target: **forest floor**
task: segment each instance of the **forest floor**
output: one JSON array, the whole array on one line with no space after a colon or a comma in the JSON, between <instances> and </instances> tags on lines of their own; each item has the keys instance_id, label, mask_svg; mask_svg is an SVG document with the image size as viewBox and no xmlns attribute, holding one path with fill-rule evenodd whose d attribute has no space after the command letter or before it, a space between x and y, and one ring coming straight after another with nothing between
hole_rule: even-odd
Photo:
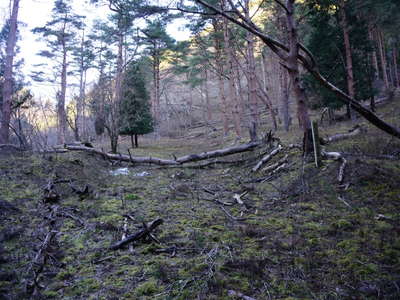
<instances>
[{"instance_id":1,"label":"forest floor","mask_svg":"<svg viewBox=\"0 0 400 300\"><path fill-rule=\"evenodd\" d=\"M233 164L217 164L202 168L190 167L129 166L127 175L112 175L110 171L126 167L87 153L43 154L20 153L0 154L0 299L27 299L31 298L66 299L333 299L400 299L400 142L359 120L319 128L322 135L343 132L362 122L369 132L351 139L331 144L325 149L344 153L347 161L342 185L337 182L340 162L328 160L318 169L312 161L304 161L299 150L286 148L267 164L272 165L287 155L286 167L271 175L263 171L251 172L261 155L272 150L275 145L261 147L254 151L230 156L227 160L244 160ZM134 155L158 156L167 158L222 147L218 138L199 137L187 140L145 140L143 147L135 150ZM161 217L164 222L153 231L156 240L141 240L118 250L111 250L109 246L120 240L124 233L132 234L139 230L144 222L150 222ZM400 127L400 99L396 98L378 110L385 120ZM300 140L295 133L277 132L283 146ZM53 182L52 195L43 190ZM242 205L235 201L234 194L241 195ZM89 193L82 191L87 185Z\"/></svg>"}]
</instances>

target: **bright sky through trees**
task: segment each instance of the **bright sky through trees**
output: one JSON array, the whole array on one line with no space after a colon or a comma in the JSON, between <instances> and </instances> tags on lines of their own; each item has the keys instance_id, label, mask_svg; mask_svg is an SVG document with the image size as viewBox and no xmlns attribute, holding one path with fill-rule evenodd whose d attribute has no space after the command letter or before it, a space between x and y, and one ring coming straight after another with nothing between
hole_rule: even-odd
<instances>
[{"instance_id":1,"label":"bright sky through trees","mask_svg":"<svg viewBox=\"0 0 400 300\"><path fill-rule=\"evenodd\" d=\"M19 21L26 25L18 25L21 35L17 45L20 47L21 51L18 57L19 59L23 58L25 62L23 69L24 74L28 75L35 69L34 65L47 62L36 54L45 47L44 43L38 40L38 36L32 33L31 30L36 27L44 26L46 22L50 19L50 15L54 4L54 0L22 0L20 3ZM86 16L88 31L94 19L106 19L107 15L109 11L107 6L96 7L85 0L74 0L73 6L77 14ZM39 82L33 82L30 78L26 78L31 82L31 89L36 96L52 99L59 87L57 83ZM177 40L183 40L188 38L189 32L181 30L183 23L178 20L168 26L167 31ZM9 16L9 1L3 0L0 3L0 27ZM95 79L96 74L88 74L89 82ZM71 93L77 93L77 90L71 89Z\"/></svg>"}]
</instances>

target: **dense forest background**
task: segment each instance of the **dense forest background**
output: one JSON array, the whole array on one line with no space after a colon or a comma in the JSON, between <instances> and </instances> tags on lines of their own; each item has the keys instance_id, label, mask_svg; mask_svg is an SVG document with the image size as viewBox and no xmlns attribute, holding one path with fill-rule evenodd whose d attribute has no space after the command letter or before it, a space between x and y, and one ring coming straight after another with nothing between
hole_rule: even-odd
<instances>
[{"instance_id":1,"label":"dense forest background","mask_svg":"<svg viewBox=\"0 0 400 300\"><path fill-rule=\"evenodd\" d=\"M23 62L18 55L18 41L14 50L9 47L11 34L18 40L17 22L10 5L10 18L4 23L1 35L1 73L4 79L1 84L2 95L3 129L10 123L13 142L23 147L42 149L65 142L109 139L112 152L117 152L119 134L134 136L151 133L155 137L166 136L173 137L184 136L187 129L202 125L206 133L221 129L224 137L231 133L239 140L248 134L250 128L256 136L260 123L274 130L280 128L286 130L307 123L308 116L301 112L310 109L325 109L330 122L337 118L352 118L352 108L314 77L300 63L298 79L290 75L289 55L278 55L270 45L245 26L236 24L223 16L225 9L232 19L253 25L257 30L284 45L290 45L291 39L288 16L296 23L296 38L300 45L312 54L316 69L331 83L360 103L368 103L373 112L376 99L389 95L399 85L398 56L399 48L397 15L399 10L397 1L293 1L293 16L288 14L284 4L279 1L209 2L223 13L218 13L196 1L177 2L168 6L144 1L94 1L93 6L109 6L109 14L90 22L68 1L55 1L49 20L43 20L43 26L32 30L47 45L38 55L42 56L44 64L38 65L32 74L23 74L18 70ZM57 93L50 99L38 98L30 91L28 81L58 84ZM165 31L168 24L179 19L192 34L188 40L178 42ZM16 52L10 91L7 59ZM304 110L296 92L297 81L307 100ZM3 133L3 143L8 144L8 134ZM346 107L346 117L342 112Z\"/></svg>"}]
</instances>

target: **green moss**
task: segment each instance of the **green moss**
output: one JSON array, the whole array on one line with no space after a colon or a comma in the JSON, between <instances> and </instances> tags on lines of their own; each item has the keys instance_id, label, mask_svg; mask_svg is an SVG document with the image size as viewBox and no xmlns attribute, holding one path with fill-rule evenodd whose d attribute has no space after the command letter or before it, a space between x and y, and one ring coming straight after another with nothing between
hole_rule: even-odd
<instances>
[{"instance_id":1,"label":"green moss","mask_svg":"<svg viewBox=\"0 0 400 300\"><path fill-rule=\"evenodd\" d=\"M123 221L123 217L119 214L113 213L115 214L103 215L95 219L98 222L108 224L116 225L120 222Z\"/></svg>"},{"instance_id":2,"label":"green moss","mask_svg":"<svg viewBox=\"0 0 400 300\"><path fill-rule=\"evenodd\" d=\"M139 200L140 198L141 197L136 194L126 194L124 197L124 198L126 201L130 201Z\"/></svg>"},{"instance_id":3,"label":"green moss","mask_svg":"<svg viewBox=\"0 0 400 300\"><path fill-rule=\"evenodd\" d=\"M43 295L47 298L58 298L58 296L59 296L57 292L49 290L45 291L44 290Z\"/></svg>"},{"instance_id":4,"label":"green moss","mask_svg":"<svg viewBox=\"0 0 400 300\"><path fill-rule=\"evenodd\" d=\"M77 283L77 287L81 289L83 291L87 293L91 293L97 291L100 287L101 286L100 282L93 278L85 278L78 282Z\"/></svg>"},{"instance_id":5,"label":"green moss","mask_svg":"<svg viewBox=\"0 0 400 300\"><path fill-rule=\"evenodd\" d=\"M333 223L333 226L338 229L344 230L348 230L353 228L353 224L349 221L345 219L340 219Z\"/></svg>"},{"instance_id":6,"label":"green moss","mask_svg":"<svg viewBox=\"0 0 400 300\"><path fill-rule=\"evenodd\" d=\"M159 284L153 279L151 279L141 284L137 287L136 288L134 294L139 297L142 296L149 296L153 294L158 293L160 290Z\"/></svg>"}]
</instances>

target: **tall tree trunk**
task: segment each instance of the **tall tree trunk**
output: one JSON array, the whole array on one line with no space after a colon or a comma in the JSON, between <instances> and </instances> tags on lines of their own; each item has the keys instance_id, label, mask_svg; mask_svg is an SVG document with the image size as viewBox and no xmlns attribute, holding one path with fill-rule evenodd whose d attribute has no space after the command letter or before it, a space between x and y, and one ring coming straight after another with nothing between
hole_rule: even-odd
<instances>
[{"instance_id":1,"label":"tall tree trunk","mask_svg":"<svg viewBox=\"0 0 400 300\"><path fill-rule=\"evenodd\" d=\"M204 69L204 88L206 104L206 113L208 122L211 122L212 118L212 110L210 101L210 97L208 83L208 73L207 69Z\"/></svg>"},{"instance_id":2,"label":"tall tree trunk","mask_svg":"<svg viewBox=\"0 0 400 300\"><path fill-rule=\"evenodd\" d=\"M260 121L260 118L258 108L257 81L256 74L256 69L254 53L254 36L250 32L246 32L247 48L246 47L247 65L248 78L249 100L249 104L251 116L251 124L250 128L255 131L253 133L255 138L257 138L258 129ZM245 6L244 4L245 12L245 17L250 19L250 13L249 0L245 0Z\"/></svg>"},{"instance_id":3,"label":"tall tree trunk","mask_svg":"<svg viewBox=\"0 0 400 300\"><path fill-rule=\"evenodd\" d=\"M387 67L386 56L383 38L382 32L378 29L376 31L380 58L382 75L384 83L386 89L388 89L390 88L388 76L387 71Z\"/></svg>"},{"instance_id":4,"label":"tall tree trunk","mask_svg":"<svg viewBox=\"0 0 400 300\"><path fill-rule=\"evenodd\" d=\"M76 112L75 131L75 138L78 142L80 140L82 132L83 132L83 111L84 93L85 95L84 86L84 78L85 74L84 67L84 51L85 33L83 28L82 33L82 35L80 51L80 67L79 74L80 78L79 83L79 96L77 100Z\"/></svg>"},{"instance_id":5,"label":"tall tree trunk","mask_svg":"<svg viewBox=\"0 0 400 300\"><path fill-rule=\"evenodd\" d=\"M395 44L393 47L393 59L394 75L395 87L400 87L400 83L398 67L397 62L397 52L398 50Z\"/></svg>"},{"instance_id":6,"label":"tall tree trunk","mask_svg":"<svg viewBox=\"0 0 400 300\"><path fill-rule=\"evenodd\" d=\"M340 0L340 7L339 12L340 20L340 24L342 28L345 49L346 65L346 71L347 83L348 93L351 98L355 99L354 79L353 68L353 64L351 51L351 47L349 33L348 25L345 8L345 0ZM351 112L350 105L347 105L347 113L349 118L351 118Z\"/></svg>"},{"instance_id":7,"label":"tall tree trunk","mask_svg":"<svg viewBox=\"0 0 400 300\"><path fill-rule=\"evenodd\" d=\"M119 28L118 37L118 52L116 66L115 85L114 90L113 101L111 110L111 114L109 120L110 124L109 125L109 134L111 145L111 151L116 154L118 146L119 131L118 120L119 122L120 104L122 96L123 64L123 52L124 34L121 29L121 25L119 24Z\"/></svg>"},{"instance_id":8,"label":"tall tree trunk","mask_svg":"<svg viewBox=\"0 0 400 300\"><path fill-rule=\"evenodd\" d=\"M19 0L14 0L13 3L10 21L10 29L7 41L6 52L6 56L4 74L3 96L2 113L0 132L0 143L7 144L9 143L9 126L11 118L13 85L13 62L15 54L15 50L17 30L17 25L19 5Z\"/></svg>"},{"instance_id":9,"label":"tall tree trunk","mask_svg":"<svg viewBox=\"0 0 400 300\"><path fill-rule=\"evenodd\" d=\"M216 17L213 21L214 37L214 41L216 52L216 65L218 76L218 89L220 101L220 109L222 113L223 123L223 136L227 136L229 129L230 114L229 114L227 102L224 85L224 64L222 50L221 40L218 35L222 32L221 23Z\"/></svg>"},{"instance_id":10,"label":"tall tree trunk","mask_svg":"<svg viewBox=\"0 0 400 300\"><path fill-rule=\"evenodd\" d=\"M282 118L285 131L289 131L289 128L291 124L291 120L289 108L289 88L288 75L287 70L286 70L282 68L280 73L281 81L281 89L282 93L281 98L281 116Z\"/></svg>"},{"instance_id":11,"label":"tall tree trunk","mask_svg":"<svg viewBox=\"0 0 400 300\"><path fill-rule=\"evenodd\" d=\"M65 107L66 96L67 78L67 49L65 37L64 36L62 41L63 55L62 61L61 80L61 88L60 92L58 96L57 110L58 122L58 129L57 140L58 144L64 144L65 142L67 126Z\"/></svg>"},{"instance_id":12,"label":"tall tree trunk","mask_svg":"<svg viewBox=\"0 0 400 300\"><path fill-rule=\"evenodd\" d=\"M228 93L231 104L230 106L231 108L235 132L238 138L241 138L242 134L241 129L241 125L240 118L241 120L238 98L236 92L235 80L234 71L234 52L233 45L231 44L229 31L228 24L228 20L224 18L224 46L225 54L227 61L227 67L228 73L227 71L228 81ZM221 5L225 6L225 1L223 0Z\"/></svg>"},{"instance_id":13,"label":"tall tree trunk","mask_svg":"<svg viewBox=\"0 0 400 300\"><path fill-rule=\"evenodd\" d=\"M375 43L373 32L372 25L368 25L368 35L369 39L373 46L373 49L371 53L372 57L372 64L374 68L374 78L375 80L379 79L379 68L377 55L376 50L376 41Z\"/></svg>"},{"instance_id":14,"label":"tall tree trunk","mask_svg":"<svg viewBox=\"0 0 400 300\"><path fill-rule=\"evenodd\" d=\"M303 150L305 154L311 153L313 149L310 118L308 113L307 100L304 88L301 86L298 60L297 59L299 51L299 47L297 30L297 26L295 22L295 11L294 4L295 0L287 0L286 4L287 10L286 16L287 20L288 37L289 51L286 62L289 75L294 94L297 102L297 115L300 127L303 131Z\"/></svg>"}]
</instances>

